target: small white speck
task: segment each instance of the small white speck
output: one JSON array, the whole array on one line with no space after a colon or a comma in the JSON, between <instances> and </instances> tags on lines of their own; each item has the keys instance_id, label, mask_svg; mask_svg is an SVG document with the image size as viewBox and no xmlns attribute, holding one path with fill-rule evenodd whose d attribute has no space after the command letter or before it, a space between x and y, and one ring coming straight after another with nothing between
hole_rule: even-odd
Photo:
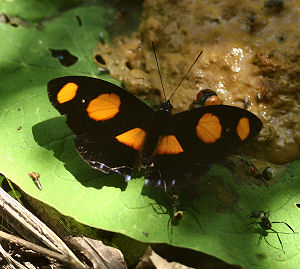
<instances>
[{"instance_id":1,"label":"small white speck","mask_svg":"<svg viewBox=\"0 0 300 269\"><path fill-rule=\"evenodd\" d=\"M239 48L232 48L232 50L231 54L235 56L240 56L242 59L244 57L243 52L243 50Z\"/></svg>"},{"instance_id":2,"label":"small white speck","mask_svg":"<svg viewBox=\"0 0 300 269\"><path fill-rule=\"evenodd\" d=\"M219 81L216 88L217 88L217 91L223 94L225 94L226 93L225 86L221 81Z\"/></svg>"}]
</instances>

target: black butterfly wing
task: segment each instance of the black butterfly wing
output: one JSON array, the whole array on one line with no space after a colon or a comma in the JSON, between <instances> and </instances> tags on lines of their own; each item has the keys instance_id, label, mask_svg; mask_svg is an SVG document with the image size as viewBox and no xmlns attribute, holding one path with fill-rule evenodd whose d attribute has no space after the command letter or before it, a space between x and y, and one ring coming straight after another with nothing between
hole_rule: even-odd
<instances>
[{"instance_id":1,"label":"black butterfly wing","mask_svg":"<svg viewBox=\"0 0 300 269\"><path fill-rule=\"evenodd\" d=\"M232 106L222 105L218 105L214 106L206 106L179 113L173 116L172 128L184 150L184 152L190 156L190 158L199 163L211 163L223 158L235 151L257 135L262 127L262 123L258 117L247 110Z\"/></svg>"},{"instance_id":2,"label":"black butterfly wing","mask_svg":"<svg viewBox=\"0 0 300 269\"><path fill-rule=\"evenodd\" d=\"M205 172L208 168L210 164L216 162L230 154L245 144L260 132L262 125L260 119L252 113L246 110L237 107L222 105L208 106L182 112L174 115L168 126L167 137L172 136L172 141L167 145L174 148L169 150L175 154L159 154L158 150L154 156L154 161L155 167L161 171L161 177L171 184L173 178L177 182L183 182L188 174L192 173L196 163ZM158 144L158 148L162 147Z\"/></svg>"},{"instance_id":3,"label":"black butterfly wing","mask_svg":"<svg viewBox=\"0 0 300 269\"><path fill-rule=\"evenodd\" d=\"M152 109L139 99L123 89L109 82L99 79L81 76L69 76L53 79L48 84L48 92L49 98L52 104L62 115L66 115L68 125L77 136L83 134L92 139L98 139L100 133L101 137L106 134L110 136L115 136L130 129L138 127L145 129L148 125L153 113ZM89 115L87 109L93 100L100 96L104 96L93 106L101 105L101 101L106 103L102 107L108 109L98 119ZM70 97L61 97L61 103L58 102L58 94L62 92L63 86L70 84L70 90L65 89L66 94L73 91L75 95ZM72 85L74 87L78 86L77 90L71 89ZM106 106L111 105L111 108Z\"/></svg>"},{"instance_id":4,"label":"black butterfly wing","mask_svg":"<svg viewBox=\"0 0 300 269\"><path fill-rule=\"evenodd\" d=\"M82 157L94 168L107 172L111 168L119 166L125 166L132 167L145 138L147 129L153 116L154 111L139 99L121 88L109 82L95 78L79 76L68 76L54 79L48 83L48 92L49 98L52 104L61 114L66 116L67 124L76 136L75 140L75 145Z\"/></svg>"}]
</instances>

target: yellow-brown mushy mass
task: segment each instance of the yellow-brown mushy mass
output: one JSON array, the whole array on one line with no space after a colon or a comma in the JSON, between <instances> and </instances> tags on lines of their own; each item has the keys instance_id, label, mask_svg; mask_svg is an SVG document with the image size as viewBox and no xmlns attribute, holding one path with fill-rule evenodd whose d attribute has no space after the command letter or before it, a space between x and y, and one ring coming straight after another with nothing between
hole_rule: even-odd
<instances>
[{"instance_id":1,"label":"yellow-brown mushy mass","mask_svg":"<svg viewBox=\"0 0 300 269\"><path fill-rule=\"evenodd\" d=\"M245 98L249 98L248 110L256 114L263 122L263 129L249 152L250 156L266 160L275 163L284 163L300 157L300 6L297 0L284 1L278 0L247 0L243 1L237 0L220 1L188 0L175 1L159 0L145 0L143 14L138 31L129 37L118 37L113 44L99 44L95 56L100 55L106 64L101 66L107 68L113 76L121 81L129 91L137 95L147 95L162 90L151 44L151 40L155 43L167 98L185 74L200 51L203 50L203 54L171 100L176 112L188 109L195 99L198 92L203 89L215 90L224 104L243 107ZM164 101L161 96L159 101Z\"/></svg>"}]
</instances>

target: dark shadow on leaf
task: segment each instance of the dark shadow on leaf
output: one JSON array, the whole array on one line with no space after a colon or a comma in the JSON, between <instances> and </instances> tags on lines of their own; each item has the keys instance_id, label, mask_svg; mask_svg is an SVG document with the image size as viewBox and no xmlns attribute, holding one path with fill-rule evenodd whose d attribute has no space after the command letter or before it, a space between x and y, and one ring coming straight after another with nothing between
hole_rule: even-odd
<instances>
[{"instance_id":1,"label":"dark shadow on leaf","mask_svg":"<svg viewBox=\"0 0 300 269\"><path fill-rule=\"evenodd\" d=\"M100 189L104 186L114 187L125 191L127 185L123 177L117 174L111 174L107 175L102 173L99 171L92 168L84 161L82 159L77 152L73 144L73 140L74 136L70 130L66 125L64 117L57 117L39 123L33 126L32 129L33 136L38 145L52 152L55 158L64 163L65 168L83 185L87 187L92 187Z\"/></svg>"}]
</instances>

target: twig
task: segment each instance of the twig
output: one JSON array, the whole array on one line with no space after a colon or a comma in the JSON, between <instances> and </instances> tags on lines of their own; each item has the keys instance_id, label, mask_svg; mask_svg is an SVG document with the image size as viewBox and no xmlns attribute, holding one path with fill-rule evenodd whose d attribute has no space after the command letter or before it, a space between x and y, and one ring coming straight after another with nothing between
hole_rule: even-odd
<instances>
[{"instance_id":1,"label":"twig","mask_svg":"<svg viewBox=\"0 0 300 269\"><path fill-rule=\"evenodd\" d=\"M3 256L7 262L10 269L14 269L17 268L13 265L16 265L18 269L27 269L27 268L12 258L4 249L0 243L0 251Z\"/></svg>"},{"instance_id":2,"label":"twig","mask_svg":"<svg viewBox=\"0 0 300 269\"><path fill-rule=\"evenodd\" d=\"M0 231L0 238L4 239L11 242L24 246L26 248L36 251L36 252L46 256L49 257L56 259L71 266L73 267L71 268L81 269L86 268L85 266L81 266L81 264L76 263L71 257L52 251L45 248L32 243L10 234Z\"/></svg>"},{"instance_id":3,"label":"twig","mask_svg":"<svg viewBox=\"0 0 300 269\"><path fill-rule=\"evenodd\" d=\"M1 188L0 189L0 214L3 216L8 216L12 220L9 224L15 228L19 233L23 235L26 239L31 240L33 238L37 239L51 249L55 251L65 255L69 258L72 258L74 262L83 268L86 268L81 262L67 246L55 233L35 216L14 199Z\"/></svg>"}]
</instances>

